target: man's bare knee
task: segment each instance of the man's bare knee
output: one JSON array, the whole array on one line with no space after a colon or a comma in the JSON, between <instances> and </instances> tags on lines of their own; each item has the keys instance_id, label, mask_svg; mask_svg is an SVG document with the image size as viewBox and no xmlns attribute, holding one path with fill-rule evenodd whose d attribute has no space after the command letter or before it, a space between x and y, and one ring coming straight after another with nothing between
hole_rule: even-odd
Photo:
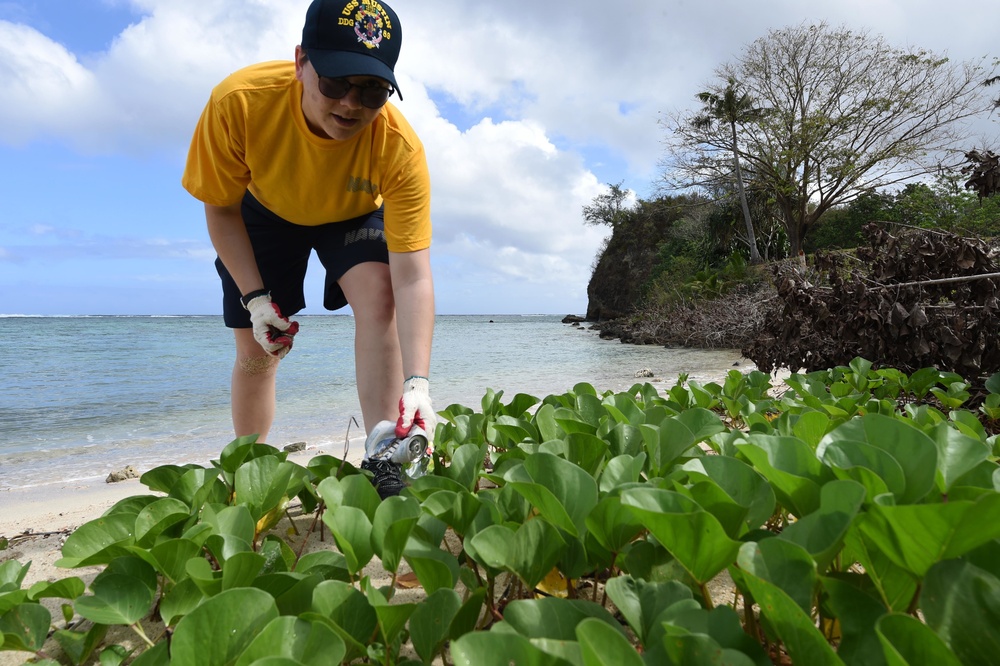
<instances>
[{"instance_id":1,"label":"man's bare knee","mask_svg":"<svg viewBox=\"0 0 1000 666\"><path fill-rule=\"evenodd\" d=\"M243 356L238 359L238 366L241 372L248 376L257 376L269 374L274 372L280 360L271 356Z\"/></svg>"}]
</instances>

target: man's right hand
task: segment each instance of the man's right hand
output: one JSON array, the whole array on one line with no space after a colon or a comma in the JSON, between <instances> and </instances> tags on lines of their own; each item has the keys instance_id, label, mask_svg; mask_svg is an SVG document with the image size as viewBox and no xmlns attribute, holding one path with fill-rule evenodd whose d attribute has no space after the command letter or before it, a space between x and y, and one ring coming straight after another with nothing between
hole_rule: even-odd
<instances>
[{"instance_id":1,"label":"man's right hand","mask_svg":"<svg viewBox=\"0 0 1000 666\"><path fill-rule=\"evenodd\" d=\"M248 301L245 307L250 313L254 336L257 341L268 354L282 359L292 348L294 335L298 332L299 324L283 316L277 304L273 303L269 294L263 294Z\"/></svg>"}]
</instances>

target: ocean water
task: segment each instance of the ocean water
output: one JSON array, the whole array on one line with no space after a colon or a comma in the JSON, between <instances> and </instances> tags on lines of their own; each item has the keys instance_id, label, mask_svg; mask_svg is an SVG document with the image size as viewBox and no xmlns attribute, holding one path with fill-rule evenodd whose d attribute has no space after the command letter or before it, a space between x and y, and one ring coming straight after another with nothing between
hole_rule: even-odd
<instances>
[{"instance_id":1,"label":"ocean water","mask_svg":"<svg viewBox=\"0 0 1000 666\"><path fill-rule=\"evenodd\" d=\"M219 316L147 317L143 316L30 317L0 316L0 371L4 397L0 405L0 490L106 477L113 470L132 464L141 472L160 464L209 463L232 439L228 386L234 357L232 335ZM595 330L561 323L561 316L501 315L437 316L432 356L431 393L436 410L457 403L478 410L486 389L503 390L505 403L521 392L540 397L569 390L578 382L589 382L599 390L625 390L638 381L635 372L648 367L658 380L673 383L681 372L698 381L718 380L737 363L744 372L754 367L735 350L694 350L628 345L600 339ZM293 350L278 369L278 410L268 443L280 447L293 442L341 456L352 416L362 422L354 384L353 317L343 315L299 316L301 328ZM352 423L349 433L355 447L362 431Z\"/></svg>"}]
</instances>

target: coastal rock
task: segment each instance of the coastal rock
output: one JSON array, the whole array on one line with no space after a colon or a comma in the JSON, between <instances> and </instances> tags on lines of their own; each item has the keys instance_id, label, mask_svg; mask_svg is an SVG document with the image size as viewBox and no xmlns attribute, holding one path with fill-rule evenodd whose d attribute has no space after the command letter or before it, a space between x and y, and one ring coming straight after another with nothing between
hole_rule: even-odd
<instances>
[{"instance_id":1,"label":"coastal rock","mask_svg":"<svg viewBox=\"0 0 1000 666\"><path fill-rule=\"evenodd\" d=\"M129 465L115 471L112 471L106 479L106 483L114 483L123 481L128 479L139 478L139 473L133 466Z\"/></svg>"},{"instance_id":2,"label":"coastal rock","mask_svg":"<svg viewBox=\"0 0 1000 666\"><path fill-rule=\"evenodd\" d=\"M648 368L644 368L637 370L634 374L634 378L650 378L654 377L654 373Z\"/></svg>"},{"instance_id":3,"label":"coastal rock","mask_svg":"<svg viewBox=\"0 0 1000 666\"><path fill-rule=\"evenodd\" d=\"M289 452L298 452L306 450L306 442L294 442L283 447L284 451Z\"/></svg>"},{"instance_id":4,"label":"coastal rock","mask_svg":"<svg viewBox=\"0 0 1000 666\"><path fill-rule=\"evenodd\" d=\"M567 315L561 320L564 324L568 323L575 324L579 324L588 321L583 317L576 315Z\"/></svg>"}]
</instances>

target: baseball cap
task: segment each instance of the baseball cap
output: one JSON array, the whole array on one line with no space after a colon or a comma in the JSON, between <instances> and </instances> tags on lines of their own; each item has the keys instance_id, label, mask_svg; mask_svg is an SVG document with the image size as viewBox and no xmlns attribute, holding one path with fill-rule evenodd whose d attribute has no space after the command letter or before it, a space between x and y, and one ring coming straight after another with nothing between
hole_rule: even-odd
<instances>
[{"instance_id":1,"label":"baseball cap","mask_svg":"<svg viewBox=\"0 0 1000 666\"><path fill-rule=\"evenodd\" d=\"M377 0L313 0L306 13L301 45L317 73L323 77L338 78L353 76L375 76L389 81L402 98L393 70L399 55L401 40L401 28L396 13L386 4Z\"/></svg>"}]
</instances>

